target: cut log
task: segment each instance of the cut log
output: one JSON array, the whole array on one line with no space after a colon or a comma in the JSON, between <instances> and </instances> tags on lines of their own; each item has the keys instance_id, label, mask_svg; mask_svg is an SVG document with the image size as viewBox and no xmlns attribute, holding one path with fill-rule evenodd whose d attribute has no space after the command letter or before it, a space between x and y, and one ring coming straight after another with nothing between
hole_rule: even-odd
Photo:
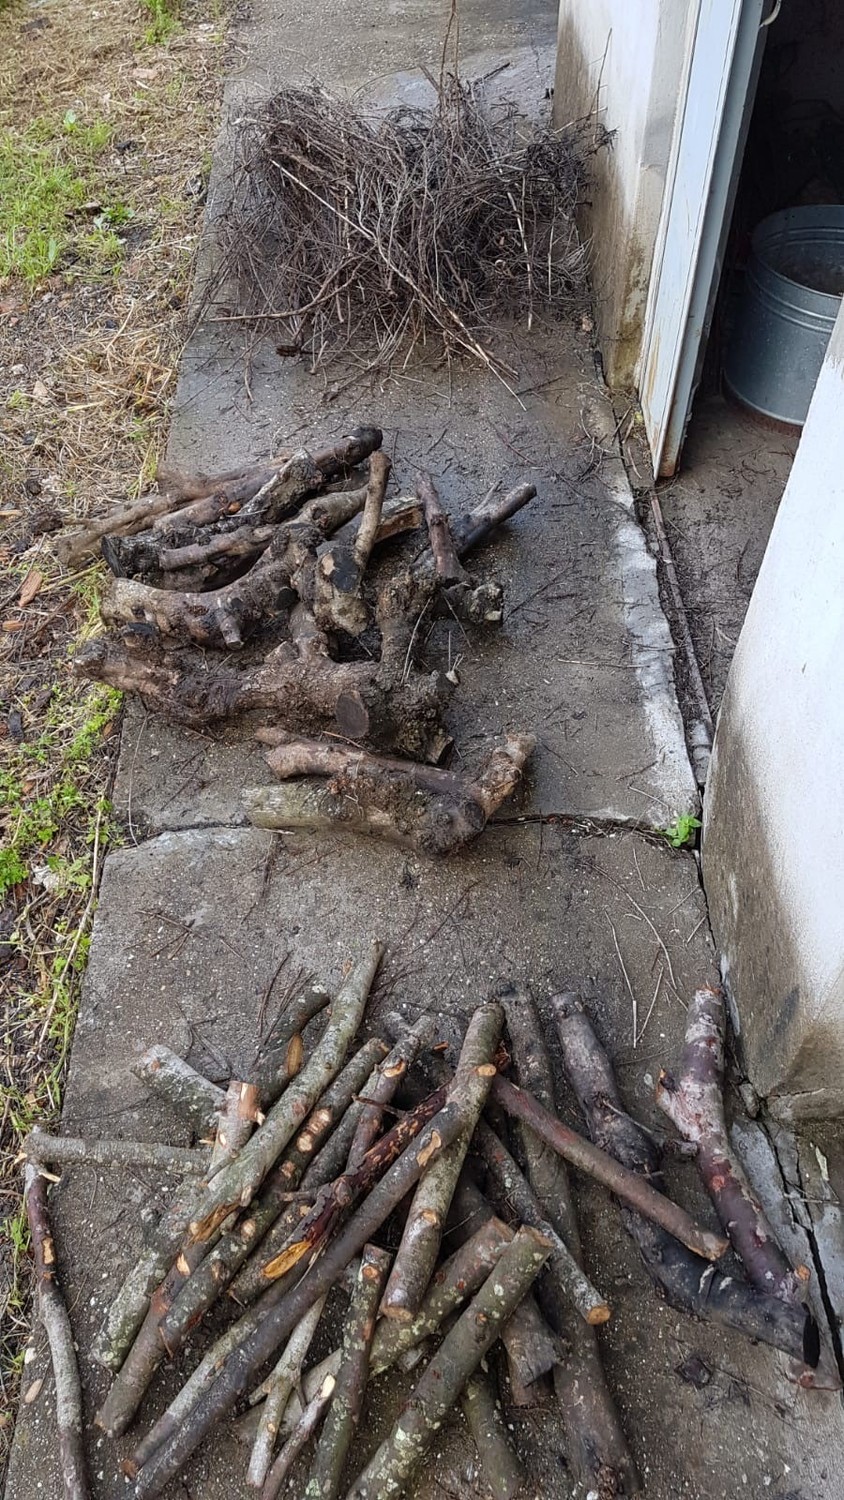
<instances>
[{"instance_id":1,"label":"cut log","mask_svg":"<svg viewBox=\"0 0 844 1500\"><path fill-rule=\"evenodd\" d=\"M804 1300L810 1273L805 1265L793 1270L781 1249L743 1167L732 1147L724 1113L724 1048L726 1020L723 992L705 985L691 999L680 1077L676 1079L663 1069L657 1087L657 1102L682 1136L697 1147L697 1165L720 1220L753 1286L790 1303Z\"/></svg>"},{"instance_id":2,"label":"cut log","mask_svg":"<svg viewBox=\"0 0 844 1500\"><path fill-rule=\"evenodd\" d=\"M382 1315L409 1321L419 1309L439 1255L445 1222L470 1141L482 1111L496 1069L492 1063L501 1035L504 1010L493 1002L477 1009L468 1030L462 1056L475 1069L471 1094L466 1097L466 1131L425 1173L416 1188L381 1305Z\"/></svg>"},{"instance_id":3,"label":"cut log","mask_svg":"<svg viewBox=\"0 0 844 1500\"><path fill-rule=\"evenodd\" d=\"M797 1374L799 1384L837 1387L836 1375L822 1358L818 1326L808 1310L759 1291L740 1278L721 1274L714 1266L706 1267L662 1227L626 1207L623 1211L624 1224L638 1246L648 1272L671 1306L692 1316L709 1320L785 1352L801 1364ZM553 997L551 1005L562 1049L565 1069L594 1141L633 1170L661 1184L658 1146L626 1112L620 1099L609 1060L576 994L566 993Z\"/></svg>"},{"instance_id":4,"label":"cut log","mask_svg":"<svg viewBox=\"0 0 844 1500\"><path fill-rule=\"evenodd\" d=\"M641 1491L640 1480L606 1381L594 1326L572 1312L564 1280L557 1276L553 1255L537 1282L538 1303L553 1331L567 1341L568 1355L553 1369L554 1388L565 1428L567 1454L572 1473L586 1493L596 1491L599 1495L632 1497ZM564 1160L522 1122L516 1124L529 1182L541 1208L579 1266L583 1264L581 1238ZM518 1081L549 1112L556 1113L556 1098L552 1068L537 1008L528 992L509 988L501 993Z\"/></svg>"},{"instance_id":5,"label":"cut log","mask_svg":"<svg viewBox=\"0 0 844 1500\"><path fill-rule=\"evenodd\" d=\"M362 581L379 528L391 465L387 455L378 450L370 459L370 475L359 528L352 543L336 542L320 554L315 564L313 614L319 629L331 632L340 631L355 637L361 635L371 622L371 614L362 593Z\"/></svg>"},{"instance_id":6,"label":"cut log","mask_svg":"<svg viewBox=\"0 0 844 1500\"><path fill-rule=\"evenodd\" d=\"M340 1365L329 1408L314 1457L303 1500L338 1500L345 1462L360 1418L369 1371L371 1347L375 1330L377 1309L390 1264L389 1252L369 1244L363 1248L360 1267L346 1318Z\"/></svg>"},{"instance_id":7,"label":"cut log","mask_svg":"<svg viewBox=\"0 0 844 1500\"><path fill-rule=\"evenodd\" d=\"M531 1096L498 1076L493 1084L492 1097L511 1115L527 1124L568 1162L595 1179L630 1206L635 1208L672 1234L696 1254L707 1260L715 1260L725 1253L727 1242L696 1224L684 1210L630 1171L614 1158L565 1126L541 1107Z\"/></svg>"},{"instance_id":8,"label":"cut log","mask_svg":"<svg viewBox=\"0 0 844 1500\"><path fill-rule=\"evenodd\" d=\"M473 1141L473 1148L484 1162L490 1178L489 1195L502 1211L509 1208L523 1223L528 1223L546 1236L554 1246L549 1266L553 1268L557 1285L567 1300L589 1325L598 1326L607 1321L612 1314L607 1300L591 1283L561 1237L547 1219L539 1202L514 1159L493 1130L484 1120L477 1127Z\"/></svg>"},{"instance_id":9,"label":"cut log","mask_svg":"<svg viewBox=\"0 0 844 1500\"><path fill-rule=\"evenodd\" d=\"M411 1065L423 1047L429 1045L436 1031L436 1022L431 1015L423 1015L399 1037L385 1058L376 1067L372 1078L361 1091L360 1096L363 1106L348 1153L347 1169L353 1172L377 1137L381 1129L385 1107L389 1104Z\"/></svg>"},{"instance_id":10,"label":"cut log","mask_svg":"<svg viewBox=\"0 0 844 1500\"><path fill-rule=\"evenodd\" d=\"M289 1473L299 1455L304 1449L319 1425L330 1402L335 1386L335 1376L326 1375L318 1392L307 1405L272 1467L261 1492L261 1500L276 1500Z\"/></svg>"},{"instance_id":11,"label":"cut log","mask_svg":"<svg viewBox=\"0 0 844 1500\"><path fill-rule=\"evenodd\" d=\"M282 736L271 730L258 735L265 741L272 736L277 745L266 757L277 777L320 776L331 778L326 786L306 779L280 788L263 787L243 792L243 802L250 820L259 827L348 831L378 837L435 857L452 853L480 835L487 822L518 785L536 740L529 734L509 735L502 746L491 751L475 776L372 755L342 746L301 739L282 740Z\"/></svg>"},{"instance_id":12,"label":"cut log","mask_svg":"<svg viewBox=\"0 0 844 1500\"><path fill-rule=\"evenodd\" d=\"M511 1371L515 1371L519 1384L527 1388L550 1371L564 1358L565 1352L561 1341L554 1336L545 1321L534 1296L528 1295L519 1306L502 1330L501 1337Z\"/></svg>"},{"instance_id":13,"label":"cut log","mask_svg":"<svg viewBox=\"0 0 844 1500\"><path fill-rule=\"evenodd\" d=\"M461 1407L476 1448L483 1475L495 1500L516 1500L525 1488L527 1477L523 1466L510 1442L490 1377L479 1370L467 1381L461 1397Z\"/></svg>"},{"instance_id":14,"label":"cut log","mask_svg":"<svg viewBox=\"0 0 844 1500\"><path fill-rule=\"evenodd\" d=\"M131 1067L133 1074L168 1102L172 1107L191 1127L196 1136L214 1139L216 1132L218 1115L225 1101L225 1092L199 1073L169 1048L163 1045L157 1045L148 1049Z\"/></svg>"},{"instance_id":15,"label":"cut log","mask_svg":"<svg viewBox=\"0 0 844 1500\"><path fill-rule=\"evenodd\" d=\"M467 1382L534 1281L550 1251L550 1244L533 1229L521 1228L502 1255L497 1266L436 1351L392 1431L348 1493L348 1500L390 1500L401 1495L417 1470Z\"/></svg>"},{"instance_id":16,"label":"cut log","mask_svg":"<svg viewBox=\"0 0 844 1500\"><path fill-rule=\"evenodd\" d=\"M443 510L429 473L422 471L417 478L417 493L422 503L434 562L435 573L441 584L448 585L466 581L466 575L458 557L448 517Z\"/></svg>"},{"instance_id":17,"label":"cut log","mask_svg":"<svg viewBox=\"0 0 844 1500\"><path fill-rule=\"evenodd\" d=\"M59 1462L65 1500L88 1500L89 1490L83 1440L82 1393L72 1329L66 1306L58 1283L55 1251L48 1213L46 1180L32 1162L27 1162L24 1175L24 1202L30 1229L35 1267L39 1317L48 1339L55 1385Z\"/></svg>"},{"instance_id":18,"label":"cut log","mask_svg":"<svg viewBox=\"0 0 844 1500\"><path fill-rule=\"evenodd\" d=\"M248 1072L249 1079L257 1087L264 1110L272 1105L301 1067L304 1059L303 1032L308 1023L331 1003L331 996L326 987L310 979L300 987L267 1029L258 1046Z\"/></svg>"}]
</instances>

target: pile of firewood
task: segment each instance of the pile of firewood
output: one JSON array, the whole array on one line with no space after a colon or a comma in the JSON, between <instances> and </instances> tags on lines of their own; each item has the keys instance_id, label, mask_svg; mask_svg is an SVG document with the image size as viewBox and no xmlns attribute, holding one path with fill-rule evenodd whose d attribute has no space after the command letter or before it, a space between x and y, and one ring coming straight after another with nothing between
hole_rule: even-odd
<instances>
[{"instance_id":1,"label":"pile of firewood","mask_svg":"<svg viewBox=\"0 0 844 1500\"><path fill-rule=\"evenodd\" d=\"M602 1371L595 1327L612 1316L607 1299L585 1274L566 1165L590 1176L614 1194L655 1286L671 1305L787 1352L802 1386L837 1383L805 1299L808 1272L789 1266L729 1145L722 1102L724 1007L721 993L705 987L693 997L681 1075L660 1079L659 1097L697 1164L744 1273L717 1269L728 1240L699 1226L663 1192L658 1140L624 1112L608 1059L576 995L562 994L548 1001L569 1085L585 1116L591 1141L560 1123L540 1016L530 996L509 988L474 1012L453 1062L434 1015L379 1017L380 1035L356 1041L383 949L375 942L332 998L320 984L304 982L260 1044L248 1075L223 1092L163 1046L150 1049L134 1071L194 1127L197 1148L29 1136L26 1196L39 1272L40 1310L54 1357L62 1464L67 1496L85 1497L82 1418L73 1341L58 1287L41 1164L147 1165L182 1175L183 1181L108 1310L94 1356L115 1375L95 1425L114 1439L134 1424L158 1366L183 1354L185 1340L214 1306L233 1315L123 1466L139 1497L157 1496L222 1419L235 1412L251 1443L247 1480L268 1500L278 1495L294 1463L311 1447L306 1500L376 1500L404 1493L452 1410L460 1404L493 1495L515 1500L526 1478L502 1418L484 1357L499 1338L506 1354L510 1399L527 1401L551 1379L566 1431L570 1469L584 1489L605 1498L637 1493L636 1471ZM354 1475L352 1440L365 1414L368 1387L397 1365L406 1373L426 1361L389 1434ZM330 1293L347 1297L342 1344L316 1363L308 1354Z\"/></svg>"},{"instance_id":2,"label":"pile of firewood","mask_svg":"<svg viewBox=\"0 0 844 1500\"><path fill-rule=\"evenodd\" d=\"M378 427L362 427L320 451L280 455L274 462L210 478L162 474L162 489L64 538L58 549L72 563L99 545L115 577L100 606L107 633L87 642L76 655L75 671L140 696L149 708L193 727L257 710L270 765L279 779L309 778L246 795L247 812L261 827L337 827L381 836L432 854L446 854L476 836L518 782L535 742L531 735L517 731L492 748L474 774L456 773L437 766L450 743L443 714L458 677L453 665L433 669L421 659L430 624L439 614L479 626L496 625L503 616L501 585L472 578L463 564L467 556L536 495L526 483L502 495L495 490L460 519L449 521L428 474L418 474L415 496L385 499L391 468ZM355 488L338 487L359 464L368 461L368 482ZM384 544L417 533L414 555ZM358 528L350 538L342 533L359 516ZM420 548L417 530L425 523L425 544ZM313 737L330 733L330 745Z\"/></svg>"}]
</instances>

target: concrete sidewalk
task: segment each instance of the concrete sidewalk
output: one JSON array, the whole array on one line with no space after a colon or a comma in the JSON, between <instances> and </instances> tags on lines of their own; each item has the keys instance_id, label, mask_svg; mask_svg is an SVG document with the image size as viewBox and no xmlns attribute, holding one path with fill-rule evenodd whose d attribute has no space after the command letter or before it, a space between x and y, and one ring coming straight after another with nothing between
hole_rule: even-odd
<instances>
[{"instance_id":1,"label":"concrete sidewalk","mask_svg":"<svg viewBox=\"0 0 844 1500\"><path fill-rule=\"evenodd\" d=\"M643 1120L653 1119L652 1086L660 1065L676 1061L683 1037L685 1000L694 984L717 974L695 860L648 834L696 804L673 682L671 639L659 603L654 565L639 529L585 338L563 323L531 336L507 335L520 376L521 405L482 372L411 365L404 381L320 405L322 382L267 351L253 369L248 403L239 362L220 329L205 329L186 352L169 454L179 465L210 470L371 419L382 425L400 481L425 461L448 503L464 507L494 483L530 478L540 494L489 553L488 565L507 587L508 612L498 639L455 644L464 656L451 727L462 754L508 724L538 732L537 764L521 798L473 849L440 866L373 843L268 834L243 826L239 790L270 777L246 730L211 738L173 728L133 708L127 716L117 790L131 840L106 863L65 1107L66 1130L179 1140L179 1126L131 1079L130 1063L145 1046L167 1041L215 1078L239 1073L254 1050L261 997L283 957L332 984L372 933L389 943L386 1006L462 1016L499 982L518 978L542 1000L556 987L581 989L610 1048L627 1104ZM607 1198L587 1186L579 1196L590 1270L616 1309L602 1339L609 1376L651 1500L844 1497L841 1405L837 1395L799 1392L788 1380L785 1359L681 1318L659 1302ZM262 0L236 34L244 66L227 88L229 115L280 81L317 77L331 88L372 84L382 99L420 88L418 67L439 64L446 5L320 1L277 8ZM70 1171L52 1196L62 1268L71 1304L89 1413L104 1393L103 1375L87 1357L94 1331L139 1242L141 1213L160 1203L157 1183L85 1170ZM546 0L522 0L520 9L477 1L460 7L463 68L478 75L507 60L503 79L528 111L541 107L553 60L555 13ZM22 1410L8 1482L7 1500L58 1497L50 1379L36 1401ZM245 1453L222 1431L169 1493L198 1500L236 1500L245 1494ZM550 1413L512 1418L538 1495L571 1496L559 1423ZM468 1443L457 1421L437 1449L419 1496L481 1494ZM90 1447L96 1500L128 1493L118 1465L133 1445L97 1438ZM398 1393L380 1383L359 1445L368 1452L390 1418ZM692 1168L673 1169L675 1194L706 1220L712 1215ZM164 1368L143 1407L144 1428L175 1389L178 1377ZM701 1389L677 1372L694 1352L712 1377ZM46 1370L40 1334L33 1376Z\"/></svg>"}]
</instances>

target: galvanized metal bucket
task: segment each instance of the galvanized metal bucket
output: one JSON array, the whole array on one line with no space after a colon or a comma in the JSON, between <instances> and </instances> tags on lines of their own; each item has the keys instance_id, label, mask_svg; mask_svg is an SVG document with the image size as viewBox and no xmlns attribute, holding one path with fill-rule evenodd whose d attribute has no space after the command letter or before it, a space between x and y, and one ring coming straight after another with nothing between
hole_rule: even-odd
<instances>
[{"instance_id":1,"label":"galvanized metal bucket","mask_svg":"<svg viewBox=\"0 0 844 1500\"><path fill-rule=\"evenodd\" d=\"M744 290L725 361L724 376L728 391L746 407L778 422L802 427L844 293L844 206L809 206L782 211L762 221L754 231Z\"/></svg>"}]
</instances>

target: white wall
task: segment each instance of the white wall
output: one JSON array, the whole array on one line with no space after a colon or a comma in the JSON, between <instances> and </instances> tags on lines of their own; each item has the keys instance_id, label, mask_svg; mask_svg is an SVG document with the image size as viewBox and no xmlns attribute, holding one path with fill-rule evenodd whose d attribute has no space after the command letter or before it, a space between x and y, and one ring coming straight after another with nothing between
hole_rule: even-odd
<instances>
[{"instance_id":1,"label":"white wall","mask_svg":"<svg viewBox=\"0 0 844 1500\"><path fill-rule=\"evenodd\" d=\"M593 277L605 371L612 384L630 384L639 349L648 284L681 79L687 26L696 4L671 0L560 0L555 115L558 124L594 113L607 130L615 132L613 143L589 164L595 182L585 226L592 245Z\"/></svg>"},{"instance_id":2,"label":"white wall","mask_svg":"<svg viewBox=\"0 0 844 1500\"><path fill-rule=\"evenodd\" d=\"M735 654L720 716L705 803L704 872L713 923L733 992L744 1049L753 1081L763 1094L780 1094L779 1112L816 1115L844 1112L844 309L837 322Z\"/></svg>"}]
</instances>

